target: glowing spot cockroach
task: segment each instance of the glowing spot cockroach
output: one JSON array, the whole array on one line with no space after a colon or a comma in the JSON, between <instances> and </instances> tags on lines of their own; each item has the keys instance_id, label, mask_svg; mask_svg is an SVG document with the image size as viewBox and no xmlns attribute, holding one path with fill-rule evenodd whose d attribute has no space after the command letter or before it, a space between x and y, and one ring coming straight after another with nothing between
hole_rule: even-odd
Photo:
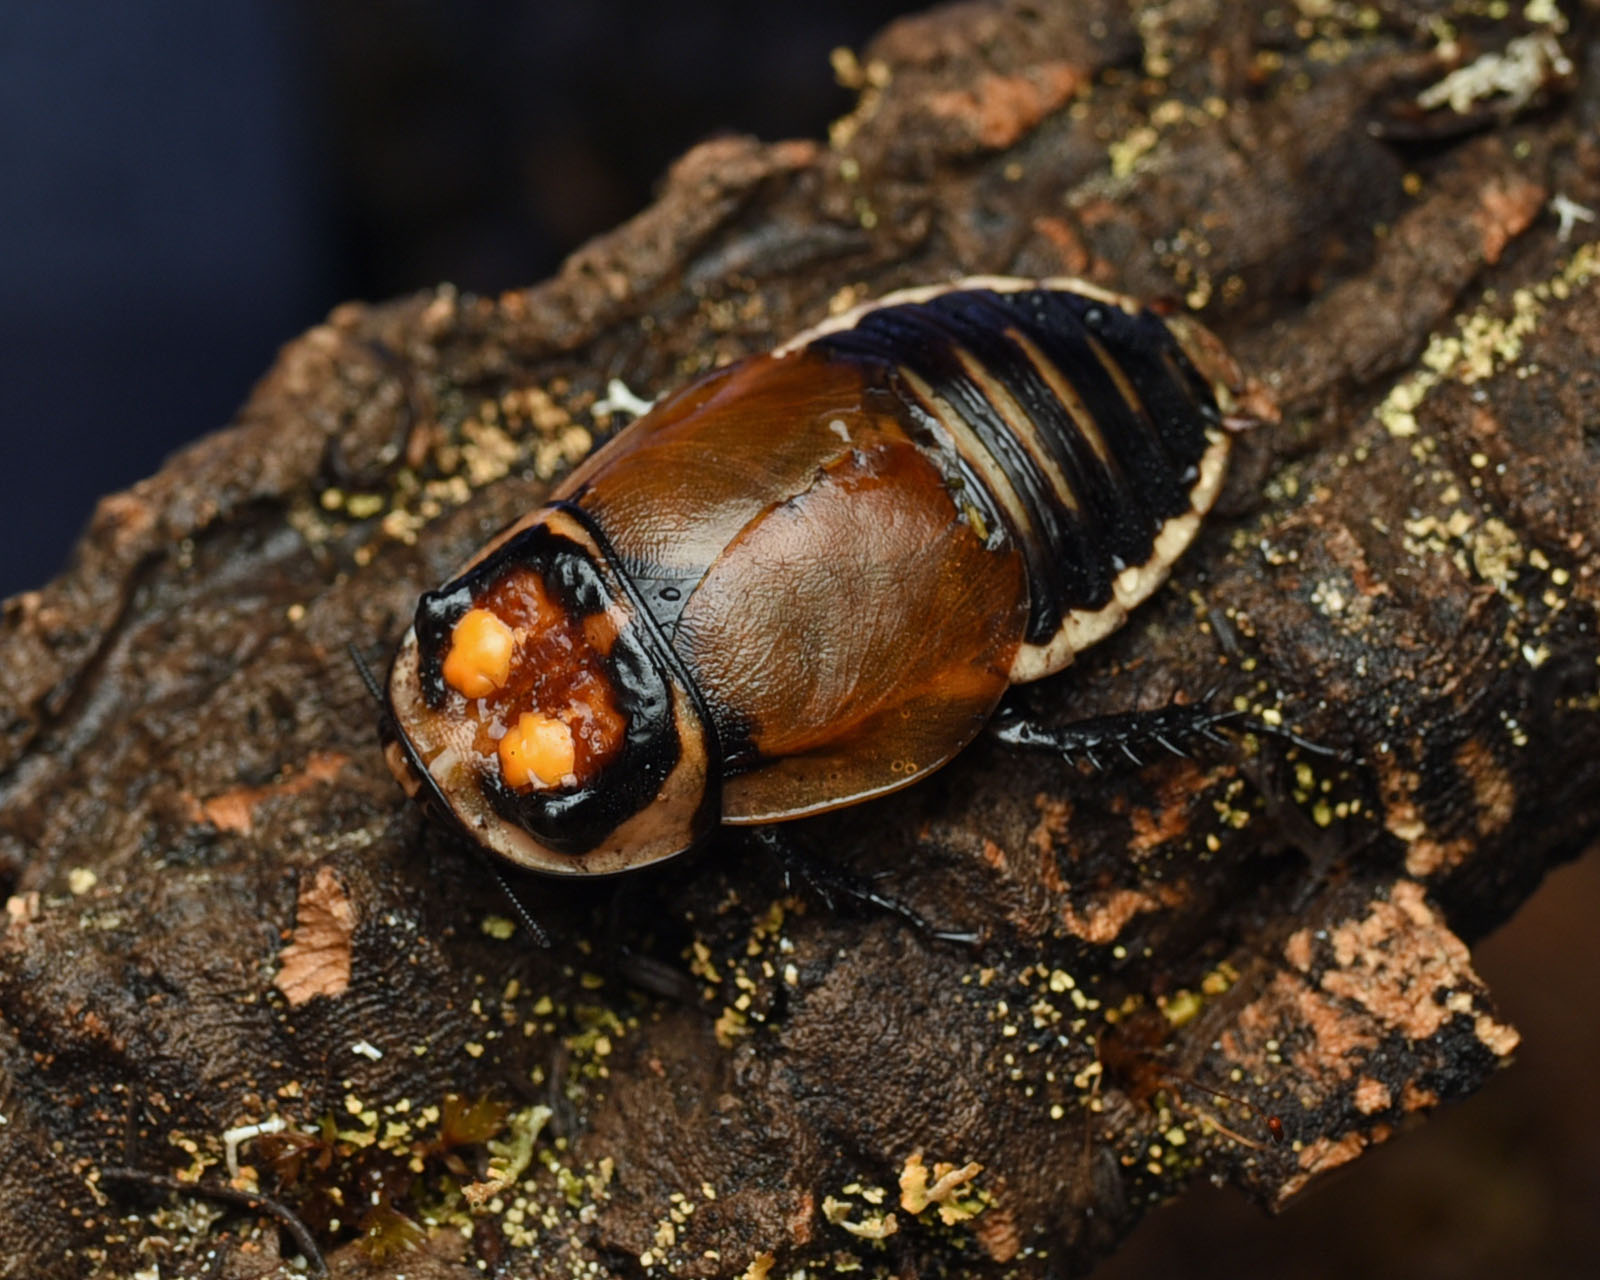
<instances>
[{"instance_id":1,"label":"glowing spot cockroach","mask_svg":"<svg viewBox=\"0 0 1600 1280\"><path fill-rule=\"evenodd\" d=\"M773 824L864 801L908 785L945 764L984 727L1008 686L1052 674L1113 629L1162 582L1218 494L1230 445L1222 414L1241 390L1239 372L1212 334L1185 316L1165 319L1129 300L1075 280L976 279L895 293L819 325L773 351L708 373L655 405L580 466L544 505L499 534L451 581L423 596L389 673L390 765L412 793L426 793L470 838L521 867L567 876L634 870L686 851L720 824ZM1045 729L1012 726L1011 741L1064 747Z\"/></svg>"}]
</instances>

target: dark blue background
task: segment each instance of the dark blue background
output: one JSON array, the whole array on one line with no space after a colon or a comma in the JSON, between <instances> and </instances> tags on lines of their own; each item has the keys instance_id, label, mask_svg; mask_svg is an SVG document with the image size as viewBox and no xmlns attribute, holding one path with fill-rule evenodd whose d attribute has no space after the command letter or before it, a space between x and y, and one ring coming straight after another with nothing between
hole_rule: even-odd
<instances>
[{"instance_id":1,"label":"dark blue background","mask_svg":"<svg viewBox=\"0 0 1600 1280\"><path fill-rule=\"evenodd\" d=\"M175 447L227 422L280 346L345 298L382 299L445 280L493 292L542 279L575 245L642 208L663 168L692 143L722 129L771 137L820 135L851 98L831 83L829 49L862 43L906 2L829 0L530 3L519 0L423 0L379 5L363 0L78 0L64 4L0 4L0 597L44 582L59 569L98 496L150 474Z\"/></svg>"}]
</instances>

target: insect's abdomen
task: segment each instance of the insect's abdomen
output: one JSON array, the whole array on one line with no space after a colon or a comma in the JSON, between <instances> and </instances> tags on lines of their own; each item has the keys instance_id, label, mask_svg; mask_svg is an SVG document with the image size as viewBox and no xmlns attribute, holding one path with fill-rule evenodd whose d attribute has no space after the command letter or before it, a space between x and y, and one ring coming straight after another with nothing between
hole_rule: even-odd
<instances>
[{"instance_id":1,"label":"insect's abdomen","mask_svg":"<svg viewBox=\"0 0 1600 1280\"><path fill-rule=\"evenodd\" d=\"M863 312L850 327L821 333L807 347L838 358L881 365L959 484L972 496L975 518L994 511L1019 546L1028 575L1029 609L1025 640L1011 671L1013 681L1033 679L1064 667L1076 652L1108 633L1161 582L1216 496L1228 448L1215 395L1168 324L1153 314L1079 292L1004 281L996 288L959 288Z\"/></svg>"}]
</instances>

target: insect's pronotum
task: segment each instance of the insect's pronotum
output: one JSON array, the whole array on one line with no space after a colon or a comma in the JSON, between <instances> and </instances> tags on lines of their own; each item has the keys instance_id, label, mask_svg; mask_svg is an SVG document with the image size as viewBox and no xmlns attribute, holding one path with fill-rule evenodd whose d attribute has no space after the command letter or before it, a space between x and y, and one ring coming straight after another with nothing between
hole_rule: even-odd
<instances>
[{"instance_id":1,"label":"insect's pronotum","mask_svg":"<svg viewBox=\"0 0 1600 1280\"><path fill-rule=\"evenodd\" d=\"M1215 338L1188 317L1166 318L1079 281L974 278L890 295L808 331L774 351L715 370L662 401L592 456L541 506L498 535L451 581L423 596L389 673L390 765L412 792L426 792L473 840L520 866L551 874L606 874L640 867L688 850L720 824L773 824L881 796L940 768L981 730L1009 685L1051 675L1113 629L1161 583L1218 494L1230 445L1222 414L1240 389L1240 374ZM1050 729L1008 734L1026 745L1069 745Z\"/></svg>"}]
</instances>

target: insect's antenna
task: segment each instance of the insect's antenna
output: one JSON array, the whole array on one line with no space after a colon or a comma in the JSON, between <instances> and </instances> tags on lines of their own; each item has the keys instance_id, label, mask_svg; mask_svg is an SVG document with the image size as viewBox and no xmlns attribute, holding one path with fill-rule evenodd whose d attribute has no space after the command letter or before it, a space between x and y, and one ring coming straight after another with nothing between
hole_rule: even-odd
<instances>
[{"instance_id":1,"label":"insect's antenna","mask_svg":"<svg viewBox=\"0 0 1600 1280\"><path fill-rule=\"evenodd\" d=\"M536 920L498 868L489 860L489 856L485 854L484 863L513 907L515 913L524 927L539 946L548 950L552 945L551 937Z\"/></svg>"},{"instance_id":2,"label":"insect's antenna","mask_svg":"<svg viewBox=\"0 0 1600 1280\"><path fill-rule=\"evenodd\" d=\"M1285 1142L1285 1128L1282 1118L1277 1114L1267 1112L1247 1099L1230 1094L1202 1083L1191 1076L1168 1069L1167 1073L1171 1079L1230 1103L1240 1106L1261 1119L1274 1143L1279 1144ZM1226 1136L1248 1147L1258 1150L1264 1149L1263 1145L1223 1125L1213 1116L1201 1112L1202 1117Z\"/></svg>"},{"instance_id":3,"label":"insect's antenna","mask_svg":"<svg viewBox=\"0 0 1600 1280\"><path fill-rule=\"evenodd\" d=\"M539 946L547 949L553 945L548 934L533 916L489 857L485 855L484 863L512 906L522 925ZM387 705L382 688L367 662L353 642L347 642L347 651L366 689L375 702L387 713ZM440 795L439 800L448 813L448 808ZM432 777L425 774L430 782Z\"/></svg>"},{"instance_id":4,"label":"insect's antenna","mask_svg":"<svg viewBox=\"0 0 1600 1280\"><path fill-rule=\"evenodd\" d=\"M347 651L355 666L363 683L369 694L380 707L386 706L384 695L379 682L354 642L347 642Z\"/></svg>"},{"instance_id":5,"label":"insect's antenna","mask_svg":"<svg viewBox=\"0 0 1600 1280\"><path fill-rule=\"evenodd\" d=\"M101 1171L101 1183L150 1188L181 1195L203 1198L270 1216L291 1235L315 1275L328 1276L329 1270L312 1234L303 1221L286 1205L259 1193L205 1181L190 1181L128 1167L104 1167Z\"/></svg>"}]
</instances>

